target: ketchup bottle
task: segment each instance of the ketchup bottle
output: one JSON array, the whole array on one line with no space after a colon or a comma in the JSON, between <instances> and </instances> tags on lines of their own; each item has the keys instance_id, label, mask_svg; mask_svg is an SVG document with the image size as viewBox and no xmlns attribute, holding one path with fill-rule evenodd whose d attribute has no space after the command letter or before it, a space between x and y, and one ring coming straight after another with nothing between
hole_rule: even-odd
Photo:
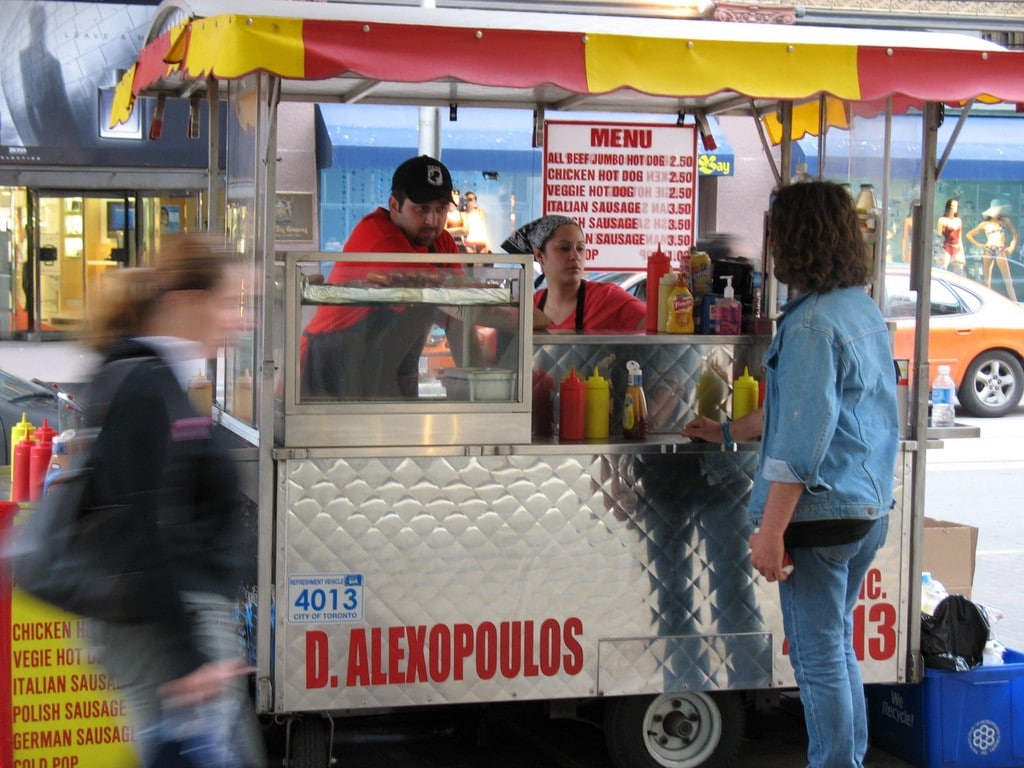
<instances>
[{"instance_id":1,"label":"ketchup bottle","mask_svg":"<svg viewBox=\"0 0 1024 768\"><path fill-rule=\"evenodd\" d=\"M533 370L532 405L532 434L537 437L547 437L551 435L554 421L553 384L553 378L545 369L538 367Z\"/></svg>"},{"instance_id":2,"label":"ketchup bottle","mask_svg":"<svg viewBox=\"0 0 1024 768\"><path fill-rule=\"evenodd\" d=\"M659 286L662 276L669 272L671 264L669 257L661 251L659 242L656 251L649 256L647 262L646 289L646 300L647 310L646 331L651 332L658 332L660 311L659 302Z\"/></svg>"},{"instance_id":3,"label":"ketchup bottle","mask_svg":"<svg viewBox=\"0 0 1024 768\"><path fill-rule=\"evenodd\" d=\"M49 469L52 446L50 441L33 443L30 452L28 486L28 501L39 501L42 497L42 492L46 475Z\"/></svg>"},{"instance_id":4,"label":"ketchup bottle","mask_svg":"<svg viewBox=\"0 0 1024 768\"><path fill-rule=\"evenodd\" d=\"M14 461L12 467L12 479L10 500L16 502L29 501L29 484L31 453L34 441L26 437L15 446L14 455Z\"/></svg>"},{"instance_id":5,"label":"ketchup bottle","mask_svg":"<svg viewBox=\"0 0 1024 768\"><path fill-rule=\"evenodd\" d=\"M559 397L559 441L583 441L585 434L585 386L573 367L560 384Z\"/></svg>"}]
</instances>

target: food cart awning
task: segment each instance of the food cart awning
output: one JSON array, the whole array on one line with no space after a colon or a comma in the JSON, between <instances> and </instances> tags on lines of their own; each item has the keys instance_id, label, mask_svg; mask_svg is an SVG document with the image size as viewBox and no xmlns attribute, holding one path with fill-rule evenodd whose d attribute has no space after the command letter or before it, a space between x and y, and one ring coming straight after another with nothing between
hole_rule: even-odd
<instances>
[{"instance_id":1,"label":"food cart awning","mask_svg":"<svg viewBox=\"0 0 1024 768\"><path fill-rule=\"evenodd\" d=\"M749 112L750 100L809 100L826 93L845 101L882 104L891 96L898 107L923 101L961 102L971 99L1024 103L1024 54L961 34L600 16L254 0L216 0L205 16L202 2L193 2L185 18L179 2L165 2L155 16L156 29L119 86L111 118L114 123L127 119L137 96L147 94L185 95L201 92L208 78L231 81L262 70L282 78L281 98L354 103L432 104L642 112Z\"/></svg>"},{"instance_id":2,"label":"food cart awning","mask_svg":"<svg viewBox=\"0 0 1024 768\"><path fill-rule=\"evenodd\" d=\"M318 146L318 166L338 165L348 168L394 168L418 147L417 107L394 106L320 104L317 109L328 147ZM531 143L532 128L530 113L512 116L506 110L478 109L470 117L459 111L457 122L441 120L443 159L451 170L477 171L487 169L503 172L540 172L542 165L542 150ZM734 171L734 151L717 120L709 116L708 125L716 147L708 150L698 141L699 169L703 175L732 176ZM609 113L573 114L572 119L610 120ZM665 115L647 115L648 119L665 123ZM645 115L631 115L630 122L645 121Z\"/></svg>"}]
</instances>

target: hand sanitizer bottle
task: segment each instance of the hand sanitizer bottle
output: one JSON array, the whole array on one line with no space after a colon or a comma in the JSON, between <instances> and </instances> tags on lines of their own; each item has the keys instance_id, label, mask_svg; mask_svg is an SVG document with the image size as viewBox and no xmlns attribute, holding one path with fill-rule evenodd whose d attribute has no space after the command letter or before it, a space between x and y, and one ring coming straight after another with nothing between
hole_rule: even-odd
<instances>
[{"instance_id":1,"label":"hand sanitizer bottle","mask_svg":"<svg viewBox=\"0 0 1024 768\"><path fill-rule=\"evenodd\" d=\"M724 289L724 298L716 302L712 309L714 316L713 321L715 334L722 335L737 335L741 333L742 315L742 304L735 297L735 293L732 284L732 275L725 275L726 285Z\"/></svg>"}]
</instances>

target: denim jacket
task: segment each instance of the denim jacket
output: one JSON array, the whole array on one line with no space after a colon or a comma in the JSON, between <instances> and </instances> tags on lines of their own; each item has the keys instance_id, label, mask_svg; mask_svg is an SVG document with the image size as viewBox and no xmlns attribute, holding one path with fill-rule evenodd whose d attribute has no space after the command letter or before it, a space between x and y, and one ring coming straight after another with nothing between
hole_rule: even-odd
<instances>
[{"instance_id":1,"label":"denim jacket","mask_svg":"<svg viewBox=\"0 0 1024 768\"><path fill-rule=\"evenodd\" d=\"M899 443L895 372L886 324L875 303L861 288L851 287L823 293L810 292L797 297L786 305L775 336L765 355L766 393L761 456L748 511L753 525L759 526L771 481L804 483L805 489L792 516L794 522L836 518L876 519L889 513L893 503L895 461Z\"/></svg>"}]
</instances>

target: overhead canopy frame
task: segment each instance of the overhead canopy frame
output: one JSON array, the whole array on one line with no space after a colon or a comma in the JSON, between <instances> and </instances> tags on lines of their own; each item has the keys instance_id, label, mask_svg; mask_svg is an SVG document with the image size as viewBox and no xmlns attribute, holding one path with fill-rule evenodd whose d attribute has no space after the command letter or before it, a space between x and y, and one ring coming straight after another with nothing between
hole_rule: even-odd
<instances>
[{"instance_id":1,"label":"overhead canopy frame","mask_svg":"<svg viewBox=\"0 0 1024 768\"><path fill-rule=\"evenodd\" d=\"M969 36L956 34L642 18L295 2L284 0L225 0L205 3L165 2L156 14L150 38L119 87L111 120L124 121L139 95L185 96L204 91L209 80L235 80L259 71L281 78L282 100L380 104L486 106L530 109L723 114L749 114L751 106L770 113L778 101L816 101L822 93L856 106L858 112L881 112L890 97L897 112L929 102L1004 101L1024 104L1024 55Z\"/></svg>"}]
</instances>

